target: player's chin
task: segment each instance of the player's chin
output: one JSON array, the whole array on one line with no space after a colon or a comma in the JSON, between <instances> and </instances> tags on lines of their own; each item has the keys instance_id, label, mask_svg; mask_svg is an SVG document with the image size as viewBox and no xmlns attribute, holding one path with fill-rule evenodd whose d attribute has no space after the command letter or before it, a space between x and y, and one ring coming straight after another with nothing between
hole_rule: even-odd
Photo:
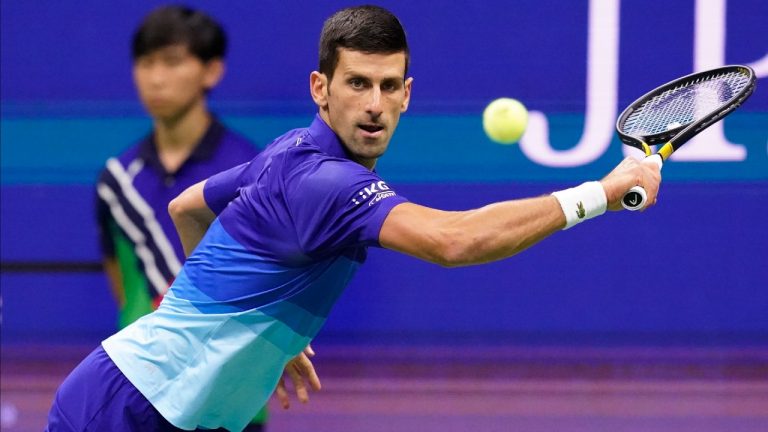
<instances>
[{"instance_id":1,"label":"player's chin","mask_svg":"<svg viewBox=\"0 0 768 432\"><path fill-rule=\"evenodd\" d=\"M386 152L388 145L388 141L372 140L366 140L358 143L353 150L357 158L368 160L374 160L382 156Z\"/></svg>"}]
</instances>

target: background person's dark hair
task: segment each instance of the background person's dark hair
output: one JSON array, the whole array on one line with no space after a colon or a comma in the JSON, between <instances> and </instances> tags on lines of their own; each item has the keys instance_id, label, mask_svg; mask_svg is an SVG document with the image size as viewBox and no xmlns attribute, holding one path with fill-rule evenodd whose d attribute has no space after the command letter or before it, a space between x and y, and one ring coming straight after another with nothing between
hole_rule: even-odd
<instances>
[{"instance_id":1,"label":"background person's dark hair","mask_svg":"<svg viewBox=\"0 0 768 432\"><path fill-rule=\"evenodd\" d=\"M171 45L182 44L186 45L191 53L205 63L215 58L225 58L227 43L226 35L221 25L212 18L204 13L185 6L174 6L159 7L146 16L134 34L132 42L132 56L133 60L157 50Z\"/></svg>"},{"instance_id":2,"label":"background person's dark hair","mask_svg":"<svg viewBox=\"0 0 768 432\"><path fill-rule=\"evenodd\" d=\"M401 52L405 53L405 76L409 65L409 52L405 32L398 18L386 9L377 6L365 5L340 10L326 20L322 30L319 47L319 72L324 74L331 80L339 59L338 48L343 48L368 53L381 53L385 54Z\"/></svg>"}]
</instances>

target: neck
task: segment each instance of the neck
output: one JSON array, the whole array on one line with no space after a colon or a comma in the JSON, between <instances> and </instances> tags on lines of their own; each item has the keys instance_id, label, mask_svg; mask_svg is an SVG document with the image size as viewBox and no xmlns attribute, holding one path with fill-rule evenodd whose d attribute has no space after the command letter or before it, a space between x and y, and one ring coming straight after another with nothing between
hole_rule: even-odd
<instances>
[{"instance_id":1,"label":"neck","mask_svg":"<svg viewBox=\"0 0 768 432\"><path fill-rule=\"evenodd\" d=\"M368 170L373 171L375 167L377 160L378 159L361 159L353 158L354 161L362 165L368 169Z\"/></svg>"},{"instance_id":2,"label":"neck","mask_svg":"<svg viewBox=\"0 0 768 432\"><path fill-rule=\"evenodd\" d=\"M378 158L370 159L365 159L359 158L355 155L351 153L344 142L337 134L337 136L342 145L345 149L349 159L363 166L372 171L375 167ZM336 133L331 123L330 118L326 110L321 108L319 111L320 118Z\"/></svg>"},{"instance_id":3,"label":"neck","mask_svg":"<svg viewBox=\"0 0 768 432\"><path fill-rule=\"evenodd\" d=\"M154 118L154 136L160 162L168 173L175 173L189 157L207 130L212 121L211 117L203 100L194 104L180 114L172 118Z\"/></svg>"}]
</instances>

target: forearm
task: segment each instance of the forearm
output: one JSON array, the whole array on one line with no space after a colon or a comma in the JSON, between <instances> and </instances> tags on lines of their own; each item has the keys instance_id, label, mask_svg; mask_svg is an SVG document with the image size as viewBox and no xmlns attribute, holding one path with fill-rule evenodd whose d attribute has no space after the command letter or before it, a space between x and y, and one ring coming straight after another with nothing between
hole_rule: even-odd
<instances>
[{"instance_id":1,"label":"forearm","mask_svg":"<svg viewBox=\"0 0 768 432\"><path fill-rule=\"evenodd\" d=\"M189 256L201 240L216 215L206 206L202 192L205 182L201 182L192 186L186 190L169 204L169 213L173 221L183 247L186 256Z\"/></svg>"},{"instance_id":2,"label":"forearm","mask_svg":"<svg viewBox=\"0 0 768 432\"><path fill-rule=\"evenodd\" d=\"M459 212L447 212L411 204L404 204L393 209L382 228L380 238L382 246L448 267L478 264L502 259L519 253L565 226L565 218L556 199L551 196L533 198L495 203L478 209Z\"/></svg>"},{"instance_id":3,"label":"forearm","mask_svg":"<svg viewBox=\"0 0 768 432\"><path fill-rule=\"evenodd\" d=\"M185 256L189 256L201 240L216 215L212 213L206 214L191 214L187 213L178 215L173 217L174 224L178 234L184 250Z\"/></svg>"},{"instance_id":4,"label":"forearm","mask_svg":"<svg viewBox=\"0 0 768 432\"><path fill-rule=\"evenodd\" d=\"M512 256L537 243L565 226L565 218L556 199L551 196L533 198L495 203L475 210L455 214L450 236L459 239L456 250L454 261L461 265L470 265L494 261Z\"/></svg>"}]
</instances>

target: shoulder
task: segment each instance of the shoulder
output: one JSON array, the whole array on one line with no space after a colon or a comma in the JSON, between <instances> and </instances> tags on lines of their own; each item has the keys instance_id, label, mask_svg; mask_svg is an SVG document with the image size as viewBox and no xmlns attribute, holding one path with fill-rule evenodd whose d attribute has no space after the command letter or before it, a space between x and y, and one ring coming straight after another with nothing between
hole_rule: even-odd
<instances>
[{"instance_id":1,"label":"shoulder","mask_svg":"<svg viewBox=\"0 0 768 432\"><path fill-rule=\"evenodd\" d=\"M294 166L301 161L301 157L297 155L295 151L298 143L300 143L302 135L306 129L293 129L277 137L267 144L254 161L258 161L257 166L273 166L276 164L281 167L281 171L285 169L289 170Z\"/></svg>"},{"instance_id":2,"label":"shoulder","mask_svg":"<svg viewBox=\"0 0 768 432\"><path fill-rule=\"evenodd\" d=\"M147 145L146 141L146 137L127 148L117 155L110 159L114 159L124 166L126 166L139 157L142 147Z\"/></svg>"},{"instance_id":3,"label":"shoulder","mask_svg":"<svg viewBox=\"0 0 768 432\"><path fill-rule=\"evenodd\" d=\"M143 141L141 141L132 145L117 155L109 158L105 162L99 174L99 181L103 181L110 178L114 177L116 170L127 170L132 163L139 158L140 151Z\"/></svg>"},{"instance_id":4,"label":"shoulder","mask_svg":"<svg viewBox=\"0 0 768 432\"><path fill-rule=\"evenodd\" d=\"M305 148L300 162L292 171L290 180L302 194L311 194L321 196L335 195L348 196L373 185L374 189L379 182L385 187L382 180L378 175L359 164L350 160L331 156L320 152L310 152ZM302 152L298 148L295 153Z\"/></svg>"}]
</instances>

